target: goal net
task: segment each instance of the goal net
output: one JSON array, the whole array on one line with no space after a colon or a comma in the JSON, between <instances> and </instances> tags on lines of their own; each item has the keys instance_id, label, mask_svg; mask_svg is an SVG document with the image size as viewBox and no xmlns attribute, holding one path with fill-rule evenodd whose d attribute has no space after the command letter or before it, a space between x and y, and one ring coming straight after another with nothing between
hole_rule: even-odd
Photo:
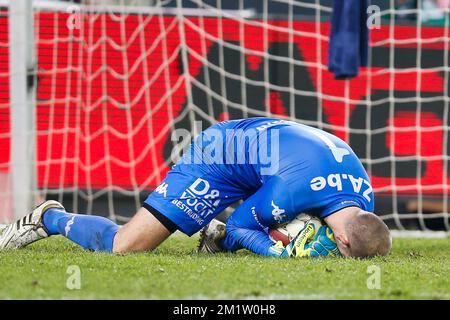
<instances>
[{"instance_id":1,"label":"goal net","mask_svg":"<svg viewBox=\"0 0 450 320\"><path fill-rule=\"evenodd\" d=\"M327 65L332 1L323 0L207 1L84 0L80 1L34 1L33 13L36 66L35 104L36 123L32 130L36 145L35 152L36 186L32 191L36 199L51 198L64 202L68 210L107 216L123 223L140 207L144 197L160 183L186 142L176 135L181 129L193 135L220 120L261 116L276 116L327 130L349 142L370 174L376 197L376 210L392 229L450 232L448 208L449 24L447 10L440 26L428 26L423 18L423 10L415 8L395 9L395 1L381 1L370 9L376 13L370 37L370 63L353 80L335 80ZM8 54L8 1L3 1L0 17L0 175L6 175L12 165L9 154L11 144L9 87Z\"/></svg>"}]
</instances>

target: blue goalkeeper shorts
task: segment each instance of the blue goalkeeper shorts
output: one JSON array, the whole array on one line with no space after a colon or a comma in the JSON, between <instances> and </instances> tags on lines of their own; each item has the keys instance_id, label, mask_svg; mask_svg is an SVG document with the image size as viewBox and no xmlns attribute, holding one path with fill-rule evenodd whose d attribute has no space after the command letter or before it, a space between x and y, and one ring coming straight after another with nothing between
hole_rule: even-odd
<instances>
[{"instance_id":1,"label":"blue goalkeeper shorts","mask_svg":"<svg viewBox=\"0 0 450 320\"><path fill-rule=\"evenodd\" d=\"M169 231L173 232L178 229L189 236L193 235L209 223L214 218L233 203L248 196L241 188L235 187L217 176L201 173L193 169L186 165L177 165L170 171L162 182L146 199L143 206L155 216Z\"/></svg>"},{"instance_id":2,"label":"blue goalkeeper shorts","mask_svg":"<svg viewBox=\"0 0 450 320\"><path fill-rule=\"evenodd\" d=\"M204 157L204 153L213 145L220 149L228 147L223 141L214 140L214 135L226 136L227 130L232 129L244 124L256 126L260 124L266 124L268 119L263 118L243 121L232 120L218 123L204 130L191 144L189 148L156 189L146 199L143 206L171 231L179 230L190 236L200 230L225 209L237 201L248 198L260 188L263 182L259 172L258 164L250 163L250 158L246 158L244 163L232 165L224 164L227 160L227 150L223 149L222 159L223 163L211 162L204 158L196 163L196 157ZM246 153L250 151L237 148L232 152L236 158L238 154Z\"/></svg>"}]
</instances>

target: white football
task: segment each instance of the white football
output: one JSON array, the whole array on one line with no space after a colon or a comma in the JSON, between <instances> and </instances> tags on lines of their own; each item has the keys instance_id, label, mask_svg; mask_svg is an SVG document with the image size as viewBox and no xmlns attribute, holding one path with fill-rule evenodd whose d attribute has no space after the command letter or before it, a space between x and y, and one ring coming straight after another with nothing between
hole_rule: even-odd
<instances>
[{"instance_id":1,"label":"white football","mask_svg":"<svg viewBox=\"0 0 450 320\"><path fill-rule=\"evenodd\" d=\"M323 224L319 218L304 213L300 213L296 218L289 222L280 225L276 227L269 230L269 236L272 240L276 242L278 241L282 241L283 245L287 245L304 227L307 223L313 223L317 231Z\"/></svg>"}]
</instances>

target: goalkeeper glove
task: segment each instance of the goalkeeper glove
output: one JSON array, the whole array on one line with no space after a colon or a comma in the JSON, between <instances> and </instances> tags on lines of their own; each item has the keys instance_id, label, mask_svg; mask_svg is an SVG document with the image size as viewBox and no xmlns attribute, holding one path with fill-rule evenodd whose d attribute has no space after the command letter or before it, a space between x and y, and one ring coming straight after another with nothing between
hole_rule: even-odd
<instances>
[{"instance_id":1,"label":"goalkeeper glove","mask_svg":"<svg viewBox=\"0 0 450 320\"><path fill-rule=\"evenodd\" d=\"M297 257L308 257L331 256L341 256L336 243L333 232L329 227L325 226L321 226L314 237L311 242L307 243L301 250L297 250Z\"/></svg>"},{"instance_id":2,"label":"goalkeeper glove","mask_svg":"<svg viewBox=\"0 0 450 320\"><path fill-rule=\"evenodd\" d=\"M275 244L270 247L267 254L268 256L277 257L283 256L283 253L285 249L282 242L281 241L277 241Z\"/></svg>"},{"instance_id":3,"label":"goalkeeper glove","mask_svg":"<svg viewBox=\"0 0 450 320\"><path fill-rule=\"evenodd\" d=\"M305 226L299 233L285 248L281 256L297 257L304 256L303 252L309 240L313 239L315 232L315 228L314 224L310 223Z\"/></svg>"},{"instance_id":4,"label":"goalkeeper glove","mask_svg":"<svg viewBox=\"0 0 450 320\"><path fill-rule=\"evenodd\" d=\"M341 255L337 247L332 230L326 226L321 226L316 234L314 224L307 224L303 230L287 245L281 256L302 257L336 256L340 256Z\"/></svg>"}]
</instances>

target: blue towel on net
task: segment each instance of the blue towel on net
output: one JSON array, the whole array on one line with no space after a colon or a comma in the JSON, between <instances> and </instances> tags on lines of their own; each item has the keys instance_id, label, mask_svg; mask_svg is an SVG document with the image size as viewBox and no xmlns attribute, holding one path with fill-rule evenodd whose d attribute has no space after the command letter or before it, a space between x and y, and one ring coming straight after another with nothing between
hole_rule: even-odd
<instances>
[{"instance_id":1,"label":"blue towel on net","mask_svg":"<svg viewBox=\"0 0 450 320\"><path fill-rule=\"evenodd\" d=\"M360 66L367 66L368 56L368 41L367 14L368 0L334 0L328 57L328 66L330 71L334 73L335 79L349 79L358 75Z\"/></svg>"}]
</instances>

